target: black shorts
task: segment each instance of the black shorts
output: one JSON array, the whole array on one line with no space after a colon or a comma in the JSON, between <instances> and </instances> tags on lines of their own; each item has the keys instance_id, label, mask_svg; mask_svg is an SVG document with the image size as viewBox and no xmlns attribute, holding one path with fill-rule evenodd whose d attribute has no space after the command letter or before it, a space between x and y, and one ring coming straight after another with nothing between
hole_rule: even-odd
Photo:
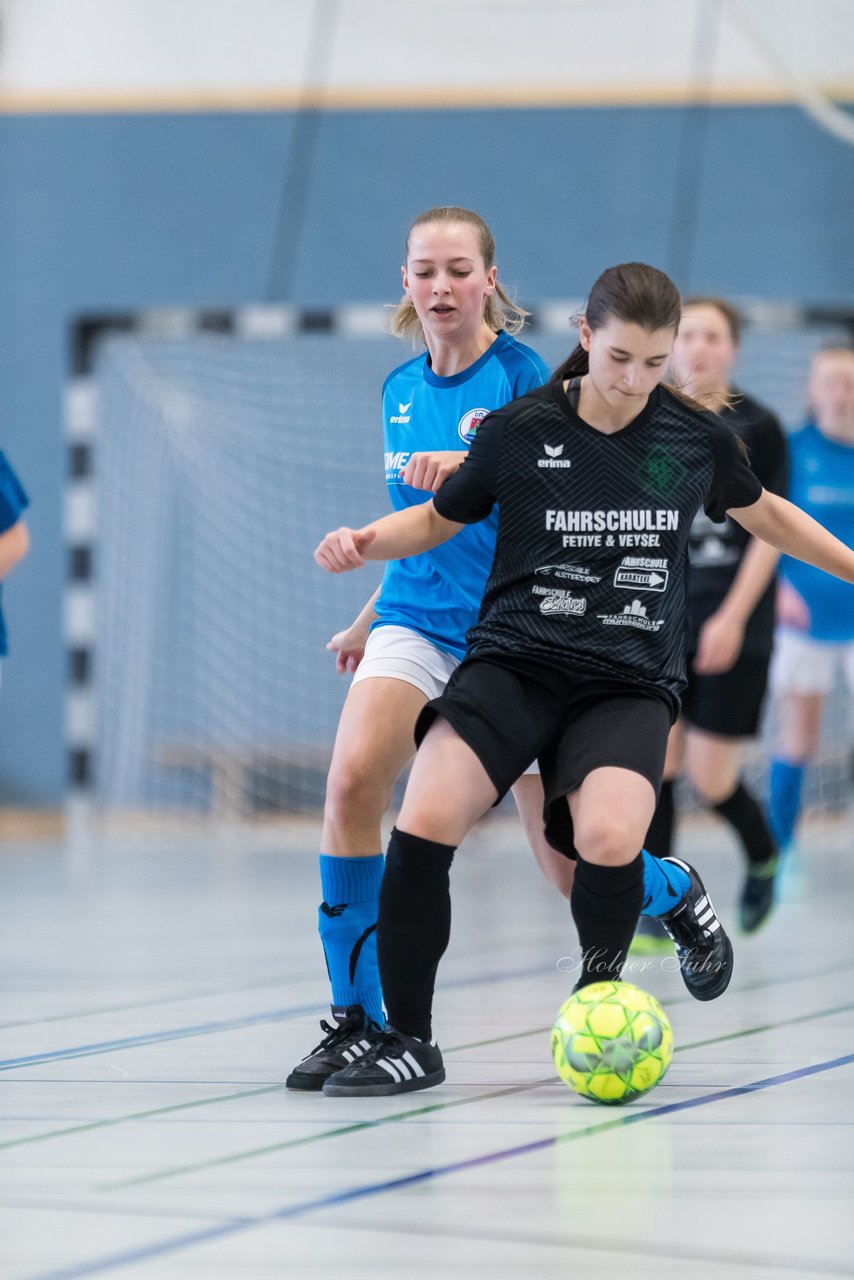
<instances>
[{"instance_id":1,"label":"black shorts","mask_svg":"<svg viewBox=\"0 0 854 1280\"><path fill-rule=\"evenodd\" d=\"M700 675L692 670L696 655L690 652L687 658L688 684L682 695L682 717L692 726L699 730L722 737L747 738L755 736L758 732L767 684L771 654L742 654L730 670L719 675Z\"/></svg>"},{"instance_id":2,"label":"black shorts","mask_svg":"<svg viewBox=\"0 0 854 1280\"><path fill-rule=\"evenodd\" d=\"M539 761L545 795L544 822L547 841L568 857L575 858L571 817L565 797L577 790L590 772L599 767L622 767L647 778L658 796L674 709L664 695L604 677L563 673L544 667L516 669L490 659L466 659L454 672L441 696L425 705L416 724L415 735L418 745L437 716L444 717L477 756L501 799L535 759Z\"/></svg>"}]
</instances>

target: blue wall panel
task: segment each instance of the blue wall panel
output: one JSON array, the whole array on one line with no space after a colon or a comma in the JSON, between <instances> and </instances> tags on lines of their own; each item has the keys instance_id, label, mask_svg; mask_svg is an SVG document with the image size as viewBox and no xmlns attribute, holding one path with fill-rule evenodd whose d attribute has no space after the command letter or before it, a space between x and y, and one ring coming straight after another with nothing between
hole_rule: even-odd
<instances>
[{"instance_id":1,"label":"blue wall panel","mask_svg":"<svg viewBox=\"0 0 854 1280\"><path fill-rule=\"evenodd\" d=\"M677 175L687 172L699 183L698 234L679 284L735 294L845 302L854 299L851 211L854 207L854 154L792 108L713 108L704 125L695 111L680 108L336 113L321 120L292 298L304 306L397 298L403 233L411 216L434 203L457 202L482 210L496 232L503 275L525 299L581 295L603 265L633 257L673 266L672 212ZM269 285L282 185L294 123L292 115L248 114L0 117L0 288L0 438L32 493L33 554L6 589L12 647L0 703L0 799L56 803L63 786L61 596L63 582L61 396L68 325L80 313L168 304L229 306L264 298Z\"/></svg>"}]
</instances>

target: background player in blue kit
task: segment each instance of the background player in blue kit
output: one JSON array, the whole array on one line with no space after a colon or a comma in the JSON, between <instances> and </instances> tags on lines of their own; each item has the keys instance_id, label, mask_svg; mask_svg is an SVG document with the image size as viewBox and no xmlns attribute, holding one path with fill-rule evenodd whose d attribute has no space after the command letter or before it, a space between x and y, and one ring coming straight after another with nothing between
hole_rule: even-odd
<instances>
[{"instance_id":1,"label":"background player in blue kit","mask_svg":"<svg viewBox=\"0 0 854 1280\"><path fill-rule=\"evenodd\" d=\"M382 997L376 957L377 898L383 867L380 825L396 778L414 754L414 725L425 703L438 695L464 655L466 633L475 622L493 557L497 518L469 528L454 543L388 565L381 586L349 629L334 636L328 647L337 653L338 670L356 672L340 718L327 786L320 854L321 897L319 927L332 989L332 1023L322 1023L325 1039L288 1075L288 1088L315 1090L356 1051L371 1023L383 1024ZM383 388L385 474L392 505L397 511L425 502L461 464L483 416L547 380L548 370L534 351L516 340L527 314L512 303L497 281L494 239L479 215L456 207L440 207L420 215L409 230L402 273L405 295L392 319L392 333L427 349L391 373ZM543 792L537 775L527 775L513 790L534 853L547 875L569 893L568 863L545 842L542 827Z\"/></svg>"},{"instance_id":2,"label":"background player in blue kit","mask_svg":"<svg viewBox=\"0 0 854 1280\"><path fill-rule=\"evenodd\" d=\"M850 693L854 693L854 605L844 584L788 556L781 561L781 585L778 606L779 623L770 681L779 712L778 738L770 778L770 822L781 849L792 843L799 814L804 770L817 751L823 706L841 669ZM791 499L834 533L842 541L854 546L854 349L840 348L819 351L812 363L808 393L813 419L789 439Z\"/></svg>"},{"instance_id":3,"label":"background player in blue kit","mask_svg":"<svg viewBox=\"0 0 854 1280\"><path fill-rule=\"evenodd\" d=\"M0 584L4 581L11 569L24 558L29 548L29 537L27 529L21 518L29 503L25 490L5 455L0 451ZM0 607L0 658L5 657L8 651L5 621Z\"/></svg>"}]
</instances>

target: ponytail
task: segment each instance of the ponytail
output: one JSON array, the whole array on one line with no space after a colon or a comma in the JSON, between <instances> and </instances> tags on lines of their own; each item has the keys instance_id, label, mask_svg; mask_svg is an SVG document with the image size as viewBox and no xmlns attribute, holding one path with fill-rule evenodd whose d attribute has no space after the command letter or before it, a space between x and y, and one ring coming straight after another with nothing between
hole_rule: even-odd
<instances>
[{"instance_id":1,"label":"ponytail","mask_svg":"<svg viewBox=\"0 0 854 1280\"><path fill-rule=\"evenodd\" d=\"M589 355L585 348L579 343L570 354L554 372L551 377L552 382L567 380L588 374L589 368Z\"/></svg>"}]
</instances>

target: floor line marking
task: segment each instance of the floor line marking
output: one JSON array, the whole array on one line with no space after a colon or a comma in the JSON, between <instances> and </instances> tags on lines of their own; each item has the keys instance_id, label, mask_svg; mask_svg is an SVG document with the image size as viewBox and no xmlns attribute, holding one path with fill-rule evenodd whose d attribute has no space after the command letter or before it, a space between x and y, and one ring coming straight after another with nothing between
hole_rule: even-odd
<instances>
[{"instance_id":1,"label":"floor line marking","mask_svg":"<svg viewBox=\"0 0 854 1280\"><path fill-rule=\"evenodd\" d=\"M231 1031L272 1022L276 1022L325 1011L327 1005L313 1003L307 1005L293 1006L230 1019L224 1019L166 1031L145 1033L137 1036L78 1046L15 1058L0 1060L0 1072L55 1061L91 1056L175 1040ZM536 976L552 972L552 966L537 965L452 980L444 984L442 989L449 989L495 983Z\"/></svg>"},{"instance_id":2,"label":"floor line marking","mask_svg":"<svg viewBox=\"0 0 854 1280\"><path fill-rule=\"evenodd\" d=\"M753 1082L690 1099L623 1115L609 1121L467 1159L425 1169L393 1179L348 1189L269 1212L160 1241L145 1246L32 1276L30 1280L82 1280L124 1266L130 1266L254 1228L296 1218L332 1206L357 1201L461 1172L490 1165L554 1147L563 1142L571 1141L757 1092L838 1068L854 1064L854 1053Z\"/></svg>"},{"instance_id":3,"label":"floor line marking","mask_svg":"<svg viewBox=\"0 0 854 1280\"><path fill-rule=\"evenodd\" d=\"M433 1112L445 1110L519 1092L525 1092L557 1081L557 1076L553 1075L526 1085L510 1086L500 1090L472 1097L437 1103L373 1120L359 1122L265 1146L182 1166L177 1166L108 1183L96 1184L93 1191L111 1191L163 1181L190 1173L199 1172L334 1138L346 1136L352 1133L411 1119ZM676 1046L674 1052L682 1052L725 1042L799 1023L813 1021L840 1012L854 1009L853 1003L743 1030L702 1041ZM444 1051L451 1054L466 1045Z\"/></svg>"}]
</instances>

